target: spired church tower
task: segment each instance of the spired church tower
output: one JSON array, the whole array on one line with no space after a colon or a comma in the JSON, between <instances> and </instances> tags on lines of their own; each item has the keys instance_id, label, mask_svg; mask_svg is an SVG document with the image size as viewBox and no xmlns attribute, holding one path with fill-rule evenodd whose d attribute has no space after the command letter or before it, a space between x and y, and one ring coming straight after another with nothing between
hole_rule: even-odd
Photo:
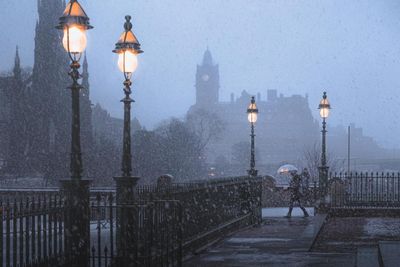
<instances>
[{"instance_id":1,"label":"spired church tower","mask_svg":"<svg viewBox=\"0 0 400 267\"><path fill-rule=\"evenodd\" d=\"M201 65L197 65L196 80L196 104L197 108L208 109L218 103L219 99L219 68L218 63L214 65L212 57L208 47L203 56L203 61Z\"/></svg>"},{"instance_id":2,"label":"spired church tower","mask_svg":"<svg viewBox=\"0 0 400 267\"><path fill-rule=\"evenodd\" d=\"M31 128L29 152L28 161L33 172L39 175L43 175L51 179L58 177L68 177L68 147L70 127L70 101L67 88L69 79L68 74L68 58L61 44L61 33L55 27L58 22L58 18L65 8L65 2L62 0L38 0L38 20L36 24L34 59L34 65L32 74L31 107L32 118L30 118Z\"/></svg>"},{"instance_id":3,"label":"spired church tower","mask_svg":"<svg viewBox=\"0 0 400 267\"><path fill-rule=\"evenodd\" d=\"M93 168L95 167L94 154L94 148L92 120L92 104L90 98L90 89L89 78L88 63L87 58L85 52L82 67L82 88L80 92L80 98L81 132L82 160L83 160L84 174L91 176L94 172Z\"/></svg>"},{"instance_id":4,"label":"spired church tower","mask_svg":"<svg viewBox=\"0 0 400 267\"><path fill-rule=\"evenodd\" d=\"M69 177L71 136L71 92L68 88L72 82L68 75L69 69L69 61L68 56L62 46L62 33L54 27L59 23L59 17L66 7L65 0L38 0L38 13L39 17L36 26L34 61L32 76L32 87L30 95L31 103L31 132L29 138L29 163L33 172L44 176L50 180ZM81 130L83 154L89 153L87 148L85 143L91 143L91 106L88 89L81 92ZM87 63L85 59L83 73L86 78L83 82L88 88ZM87 163L83 169L86 171Z\"/></svg>"},{"instance_id":5,"label":"spired church tower","mask_svg":"<svg viewBox=\"0 0 400 267\"><path fill-rule=\"evenodd\" d=\"M28 131L25 119L27 114L25 107L30 104L27 100L25 86L26 82L23 77L20 61L18 50L18 46L17 46L12 78L10 76L10 85L7 89L7 94L5 96L9 105L9 112L8 116L9 120L7 125L8 141L8 145L6 163L7 171L17 176L21 176L25 174L26 170L26 166L25 149Z\"/></svg>"}]
</instances>

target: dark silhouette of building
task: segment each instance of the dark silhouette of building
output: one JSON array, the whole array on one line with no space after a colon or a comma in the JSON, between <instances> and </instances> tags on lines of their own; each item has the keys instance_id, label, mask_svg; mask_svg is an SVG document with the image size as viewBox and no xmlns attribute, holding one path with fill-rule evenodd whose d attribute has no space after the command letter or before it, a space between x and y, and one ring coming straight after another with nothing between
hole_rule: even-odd
<instances>
[{"instance_id":1,"label":"dark silhouette of building","mask_svg":"<svg viewBox=\"0 0 400 267\"><path fill-rule=\"evenodd\" d=\"M29 131L28 124L26 120L28 114L27 105L29 105L26 88L27 85L31 80L26 71L22 70L18 49L17 46L14 66L10 75L0 78L0 135L0 159L1 157L0 167L3 172L11 172L18 176L24 175L27 170L26 160L27 144L27 134ZM19 121L19 123L14 122Z\"/></svg>"},{"instance_id":2,"label":"dark silhouette of building","mask_svg":"<svg viewBox=\"0 0 400 267\"><path fill-rule=\"evenodd\" d=\"M197 65L196 80L196 106L200 108L207 109L218 103L219 99L219 90L220 86L219 81L219 66L213 63L211 53L208 48L205 52L203 57L203 61L201 65Z\"/></svg>"},{"instance_id":3,"label":"dark silhouette of building","mask_svg":"<svg viewBox=\"0 0 400 267\"><path fill-rule=\"evenodd\" d=\"M256 160L260 163L272 163L284 161L292 161L298 159L304 147L313 143L319 137L318 123L313 117L309 105L307 96L295 95L287 97L282 95L278 95L277 90L266 90L267 94L267 99L263 99L260 93L256 94L257 105L260 111L259 118L256 124L256 146L260 156ZM207 146L207 159L209 163L213 162L218 158L225 157L228 161L232 161L233 147L237 144L243 142L249 142L250 126L247 120L246 111L252 95L245 90L242 91L241 95L237 98L232 94L229 102L224 102L219 100L219 69L218 65L214 63L209 48L204 53L202 64L197 66L196 79L196 104L190 108L189 113L199 109L203 109L214 114L223 122L225 128L221 134L219 139L211 141ZM250 145L247 150L240 153L250 153Z\"/></svg>"},{"instance_id":4,"label":"dark silhouette of building","mask_svg":"<svg viewBox=\"0 0 400 267\"><path fill-rule=\"evenodd\" d=\"M25 174L43 176L51 180L69 177L69 161L71 122L71 93L67 88L71 82L68 75L69 67L68 57L61 44L61 34L54 26L58 24L59 16L65 8L65 1L59 0L38 0L38 20L36 24L35 35L34 64L32 72L27 74L27 78L22 77L19 57L17 50L14 69L12 75L0 78L0 96L6 104L2 113L7 123L4 135L7 139L6 143L8 147L4 153L5 169L7 173L19 175ZM89 91L87 61L83 62L83 85L87 88L81 92L81 133L83 144L84 161L88 161L85 155L89 153L92 142L91 105L89 98Z\"/></svg>"},{"instance_id":5,"label":"dark silhouette of building","mask_svg":"<svg viewBox=\"0 0 400 267\"><path fill-rule=\"evenodd\" d=\"M251 96L256 96L256 100L259 111L258 121L255 125L256 129L256 165L264 172L274 172L280 163L292 163L307 166L307 161L311 153L315 153L314 157L318 159L317 166L319 166L320 144L321 137L320 132L320 120L313 117L307 95L299 95L285 96L276 90L265 90L267 97L263 98L261 93L251 94L244 90L238 98L232 93L229 101L220 101L219 96L220 83L219 66L213 60L208 47L203 56L202 64L197 66L196 77L196 103L188 110L188 116L199 110L205 110L223 123L224 129L220 134L219 138L211 139L206 148L206 154L207 162L212 165L226 165L230 175L236 175L239 171L244 173L249 164L250 146L250 128L246 114L246 110L250 102ZM399 151L394 149L386 149L377 144L374 139L363 134L362 128L358 128L351 124L351 164L353 169L373 171L382 170L394 170L397 162ZM345 127L328 125L327 142L329 158L332 171L346 171L347 145L347 133Z\"/></svg>"}]
</instances>

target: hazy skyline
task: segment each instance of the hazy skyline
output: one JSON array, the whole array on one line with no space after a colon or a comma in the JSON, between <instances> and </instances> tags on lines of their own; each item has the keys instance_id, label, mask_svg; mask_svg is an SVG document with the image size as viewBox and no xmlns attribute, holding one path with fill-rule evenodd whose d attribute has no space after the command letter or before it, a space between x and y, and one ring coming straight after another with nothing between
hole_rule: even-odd
<instances>
[{"instance_id":1,"label":"hazy skyline","mask_svg":"<svg viewBox=\"0 0 400 267\"><path fill-rule=\"evenodd\" d=\"M132 15L133 29L146 53L140 55L138 70L133 79L133 97L136 101L132 113L149 129L171 116L183 117L188 109L195 101L195 72L207 45L220 68L220 100L227 101L232 91L238 97L243 89L254 94L260 92L265 100L267 89L276 89L285 95L309 93L310 108L318 120L317 105L325 89L333 107L328 123L332 125L354 123L386 147L400 145L400 126L397 122L400 112L399 98L400 74L400 1L258 1L168 0L130 1L126 0L96 1L82 0L81 2L89 16L94 29L89 31L87 52L89 64L92 103L101 103L113 116L122 117L122 86L123 76L117 68L116 57L111 51L123 29L124 15ZM12 68L16 45L20 46L20 53L23 66L33 66L34 32L37 17L36 0L7 1L1 0L0 41L0 71L6 71Z\"/></svg>"}]
</instances>

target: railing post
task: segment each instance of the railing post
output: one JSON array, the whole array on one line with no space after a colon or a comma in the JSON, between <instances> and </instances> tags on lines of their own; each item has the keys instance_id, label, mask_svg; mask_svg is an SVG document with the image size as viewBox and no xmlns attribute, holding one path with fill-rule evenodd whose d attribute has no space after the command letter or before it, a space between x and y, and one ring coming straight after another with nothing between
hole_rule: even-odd
<instances>
[{"instance_id":1,"label":"railing post","mask_svg":"<svg viewBox=\"0 0 400 267\"><path fill-rule=\"evenodd\" d=\"M250 197L248 181L244 181L239 184L239 197L241 205L241 214L244 215L250 212L250 205L249 200L250 202Z\"/></svg>"},{"instance_id":2,"label":"railing post","mask_svg":"<svg viewBox=\"0 0 400 267\"><path fill-rule=\"evenodd\" d=\"M64 246L67 266L76 267L86 267L89 265L90 247L90 223L89 188L90 180L73 179L61 181L64 195ZM54 254L58 253L54 250Z\"/></svg>"},{"instance_id":3,"label":"railing post","mask_svg":"<svg viewBox=\"0 0 400 267\"><path fill-rule=\"evenodd\" d=\"M255 203L253 207L254 222L259 225L262 223L262 178L260 177L256 177L252 184L252 191L255 192L254 196L253 196Z\"/></svg>"},{"instance_id":4,"label":"railing post","mask_svg":"<svg viewBox=\"0 0 400 267\"><path fill-rule=\"evenodd\" d=\"M117 208L116 212L117 216L116 225L116 240L117 256L115 259L116 266L134 266L135 262L135 245L134 241L137 241L134 236L135 230L135 221L139 218L136 218L137 214L134 212L136 211L133 205L136 199L136 187L139 177L115 177L116 185L116 202Z\"/></svg>"},{"instance_id":5,"label":"railing post","mask_svg":"<svg viewBox=\"0 0 400 267\"><path fill-rule=\"evenodd\" d=\"M330 190L328 181L329 179L329 167L325 166L318 167L319 171L319 185L318 189L319 195L319 199L317 205L317 213L325 213L328 211L330 204Z\"/></svg>"},{"instance_id":6,"label":"railing post","mask_svg":"<svg viewBox=\"0 0 400 267\"><path fill-rule=\"evenodd\" d=\"M4 252L3 241L3 230L4 222L3 224L4 219L3 214L4 208L2 203L0 201L0 219L2 223L0 225L0 267L3 267L3 256Z\"/></svg>"}]
</instances>

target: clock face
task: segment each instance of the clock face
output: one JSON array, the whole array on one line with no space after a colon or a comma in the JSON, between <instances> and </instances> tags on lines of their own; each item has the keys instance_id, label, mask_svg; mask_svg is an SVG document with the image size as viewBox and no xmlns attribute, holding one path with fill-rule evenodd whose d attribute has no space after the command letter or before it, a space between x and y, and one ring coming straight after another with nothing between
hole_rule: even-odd
<instances>
[{"instance_id":1,"label":"clock face","mask_svg":"<svg viewBox=\"0 0 400 267\"><path fill-rule=\"evenodd\" d=\"M204 81L208 81L209 79L209 75L205 74L202 76L202 80Z\"/></svg>"}]
</instances>

